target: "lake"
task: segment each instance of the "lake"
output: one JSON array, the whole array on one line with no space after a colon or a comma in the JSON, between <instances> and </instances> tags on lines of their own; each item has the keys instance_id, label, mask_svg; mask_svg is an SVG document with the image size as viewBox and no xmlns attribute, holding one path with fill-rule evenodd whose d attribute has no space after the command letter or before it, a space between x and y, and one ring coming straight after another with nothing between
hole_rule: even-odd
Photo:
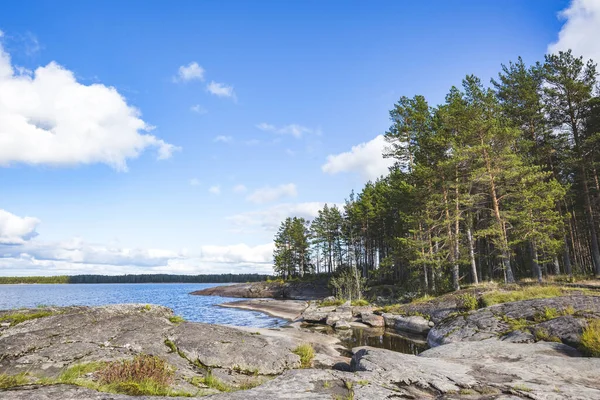
<instances>
[{"instance_id":1,"label":"lake","mask_svg":"<svg viewBox=\"0 0 600 400\"><path fill-rule=\"evenodd\" d=\"M45 305L60 306L81 305L90 306L110 304L130 303L153 304L166 306L174 310L175 314L179 315L189 321L256 327L273 327L285 324L285 320L275 318L259 312L219 307L218 304L241 299L212 296L193 296L190 292L220 285L221 284L196 284L192 283L178 284L160 284L30 284L0 285L0 310Z\"/></svg>"}]
</instances>

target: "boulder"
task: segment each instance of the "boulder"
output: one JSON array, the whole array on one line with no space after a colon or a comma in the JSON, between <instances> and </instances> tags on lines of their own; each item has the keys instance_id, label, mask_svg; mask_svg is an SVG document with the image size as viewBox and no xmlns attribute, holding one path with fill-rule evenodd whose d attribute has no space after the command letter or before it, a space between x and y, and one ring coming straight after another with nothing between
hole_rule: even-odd
<instances>
[{"instance_id":1,"label":"boulder","mask_svg":"<svg viewBox=\"0 0 600 400\"><path fill-rule=\"evenodd\" d=\"M384 327L385 325L385 321L383 317L372 313L370 312L364 312L362 313L361 314L361 318L362 322L373 327Z\"/></svg>"},{"instance_id":2,"label":"boulder","mask_svg":"<svg viewBox=\"0 0 600 400\"><path fill-rule=\"evenodd\" d=\"M337 330L346 330L351 329L351 324L346 321L340 320L335 323L334 328Z\"/></svg>"},{"instance_id":3,"label":"boulder","mask_svg":"<svg viewBox=\"0 0 600 400\"><path fill-rule=\"evenodd\" d=\"M382 316L385 322L385 326L392 328L398 331L408 332L415 334L427 334L431 328L430 325L430 321L420 316L402 316L388 313L384 313Z\"/></svg>"}]
</instances>

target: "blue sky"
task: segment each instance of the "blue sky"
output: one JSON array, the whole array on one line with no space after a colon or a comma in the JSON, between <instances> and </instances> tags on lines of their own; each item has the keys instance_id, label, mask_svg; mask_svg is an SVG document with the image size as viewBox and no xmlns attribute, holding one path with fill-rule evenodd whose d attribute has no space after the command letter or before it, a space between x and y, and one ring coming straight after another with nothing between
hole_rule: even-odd
<instances>
[{"instance_id":1,"label":"blue sky","mask_svg":"<svg viewBox=\"0 0 600 400\"><path fill-rule=\"evenodd\" d=\"M382 135L389 125L387 112L401 95L424 94L431 103L440 103L451 85L459 85L465 74L474 73L486 82L497 73L501 64L522 56L526 62L540 61L548 50L572 47L588 58L600 54L594 35L600 25L599 0L539 1L372 1L263 1L175 2L145 1L25 1L4 3L0 14L0 176L2 188L0 199L0 275L43 275L85 273L147 273L270 272L273 235L280 220L289 215L312 217L323 203L341 203L349 192L385 171L389 161L381 159Z\"/></svg>"}]
</instances>

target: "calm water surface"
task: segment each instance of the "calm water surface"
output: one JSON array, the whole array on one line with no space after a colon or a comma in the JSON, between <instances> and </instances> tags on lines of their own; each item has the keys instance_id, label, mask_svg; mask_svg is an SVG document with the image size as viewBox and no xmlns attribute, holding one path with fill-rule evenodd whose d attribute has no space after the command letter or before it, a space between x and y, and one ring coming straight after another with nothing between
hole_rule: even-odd
<instances>
[{"instance_id":1,"label":"calm water surface","mask_svg":"<svg viewBox=\"0 0 600 400\"><path fill-rule=\"evenodd\" d=\"M218 307L217 304L241 299L212 296L190 296L189 292L219 285L220 284L189 284L32 284L0 285L0 309L7 309L27 307L35 307L39 305L67 306L72 305L84 305L88 306L125 303L137 303L162 305L173 309L175 313L190 321L257 327L272 327L285 324L284 320L276 318L257 312Z\"/></svg>"}]
</instances>

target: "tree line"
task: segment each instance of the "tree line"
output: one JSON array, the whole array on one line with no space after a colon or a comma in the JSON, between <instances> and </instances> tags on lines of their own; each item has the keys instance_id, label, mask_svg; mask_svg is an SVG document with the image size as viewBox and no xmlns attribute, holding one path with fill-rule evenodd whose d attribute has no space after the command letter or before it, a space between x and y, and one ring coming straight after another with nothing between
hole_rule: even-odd
<instances>
[{"instance_id":1,"label":"tree line","mask_svg":"<svg viewBox=\"0 0 600 400\"><path fill-rule=\"evenodd\" d=\"M221 274L187 275L155 274L144 274L132 275L88 275L56 276L8 277L0 277L0 284L22 284L41 283L50 284L67 283L71 284L116 283L239 283L265 281L271 277L270 275L252 274Z\"/></svg>"},{"instance_id":2,"label":"tree line","mask_svg":"<svg viewBox=\"0 0 600 400\"><path fill-rule=\"evenodd\" d=\"M275 237L274 263L276 273L285 278L317 273L351 272L374 283L398 283L428 292L460 289L461 284L493 279L511 283L528 276L540 281L547 275L600 275L600 255L598 235L600 228L600 88L595 64L567 51L546 56L544 61L527 66L522 59L503 65L497 77L486 86L475 75L466 76L461 86L450 88L443 104L432 106L424 96L401 97L390 112L391 126L385 134L387 145L383 155L396 161L389 174L366 184L359 193L351 193L342 207L325 205L313 221L292 217L283 221Z\"/></svg>"}]
</instances>

